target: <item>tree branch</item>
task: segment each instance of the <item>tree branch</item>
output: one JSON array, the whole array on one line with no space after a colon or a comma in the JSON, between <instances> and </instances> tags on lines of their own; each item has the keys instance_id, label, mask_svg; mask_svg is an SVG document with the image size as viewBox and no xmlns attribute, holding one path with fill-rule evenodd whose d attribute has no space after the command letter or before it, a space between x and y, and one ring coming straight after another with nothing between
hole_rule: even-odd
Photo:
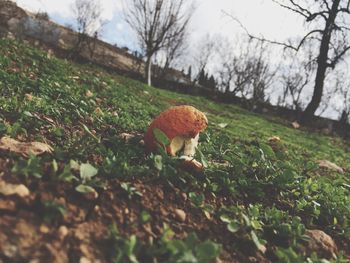
<instances>
[{"instance_id":1,"label":"tree branch","mask_svg":"<svg viewBox=\"0 0 350 263\"><path fill-rule=\"evenodd\" d=\"M310 14L310 12L306 12L308 13L306 14L302 11L299 9L300 10L291 7L287 5L281 3L276 0L271 0L280 6L284 8L294 12L305 17L305 18L309 18L308 17Z\"/></svg>"},{"instance_id":2,"label":"tree branch","mask_svg":"<svg viewBox=\"0 0 350 263\"><path fill-rule=\"evenodd\" d=\"M296 49L298 51L304 43L309 36L315 33L319 33L322 34L323 32L322 30L316 29L317 30L313 30L309 32L303 37L299 43L299 44Z\"/></svg>"},{"instance_id":3,"label":"tree branch","mask_svg":"<svg viewBox=\"0 0 350 263\"><path fill-rule=\"evenodd\" d=\"M330 8L328 3L327 0L323 0L323 2L329 12L331 11L331 8Z\"/></svg>"},{"instance_id":4,"label":"tree branch","mask_svg":"<svg viewBox=\"0 0 350 263\"><path fill-rule=\"evenodd\" d=\"M337 10L337 12L341 12L345 13L350 14L350 10L349 7L345 7L347 8L341 8Z\"/></svg>"},{"instance_id":5,"label":"tree branch","mask_svg":"<svg viewBox=\"0 0 350 263\"><path fill-rule=\"evenodd\" d=\"M245 26L241 23L239 19L238 19L232 15L224 11L222 12L229 17L239 25L245 32L248 36L249 38L254 39L259 41L268 43L276 45L283 46L284 48L288 48L292 49L296 51L300 51L299 50L304 43L310 36L311 35L315 33L319 33L322 34L323 32L322 30L318 29L313 30L307 33L301 40L297 46L293 46L292 44L288 44L284 42L281 42L267 39L262 37L258 37L254 35L251 34Z\"/></svg>"},{"instance_id":6,"label":"tree branch","mask_svg":"<svg viewBox=\"0 0 350 263\"><path fill-rule=\"evenodd\" d=\"M347 5L346 3L346 7L345 7L338 9L338 12L343 12L349 14L350 14L350 0L348 0Z\"/></svg>"},{"instance_id":7,"label":"tree branch","mask_svg":"<svg viewBox=\"0 0 350 263\"><path fill-rule=\"evenodd\" d=\"M271 0L280 6L291 11L303 16L306 20L307 22L311 22L313 20L317 17L320 16L325 19L326 22L327 20L327 15L328 15L330 11L327 7L328 10L326 11L322 11L313 13L297 4L292 0L289 1L297 8L290 7L292 6L286 5L281 3L276 0Z\"/></svg>"},{"instance_id":8,"label":"tree branch","mask_svg":"<svg viewBox=\"0 0 350 263\"><path fill-rule=\"evenodd\" d=\"M304 8L298 4L294 2L296 1L294 0L289 0L292 4L293 5L298 8L301 12L304 12L307 13L310 17L311 13L311 12L305 8Z\"/></svg>"},{"instance_id":9,"label":"tree branch","mask_svg":"<svg viewBox=\"0 0 350 263\"><path fill-rule=\"evenodd\" d=\"M334 69L336 65L343 56L350 50L350 46L346 46L342 51L333 58L332 62L328 63L327 62L327 67L329 67L333 69Z\"/></svg>"}]
</instances>

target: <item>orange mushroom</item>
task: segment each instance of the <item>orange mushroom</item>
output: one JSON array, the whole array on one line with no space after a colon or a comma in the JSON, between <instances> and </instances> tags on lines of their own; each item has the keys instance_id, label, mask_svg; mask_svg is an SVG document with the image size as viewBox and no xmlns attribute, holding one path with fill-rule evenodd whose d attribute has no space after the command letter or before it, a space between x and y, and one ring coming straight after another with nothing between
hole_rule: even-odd
<instances>
[{"instance_id":1,"label":"orange mushroom","mask_svg":"<svg viewBox=\"0 0 350 263\"><path fill-rule=\"evenodd\" d=\"M197 170L202 170L203 168L199 162L193 159L198 145L199 133L203 131L208 125L208 120L204 113L191 106L184 105L182 106L175 106L159 114L150 125L145 136L145 145L148 152L155 152L159 146L165 147L166 152L171 156L175 156L179 151L183 150L183 154L181 156L185 161L185 162ZM155 129L158 129L166 135L169 141L169 145L164 145L155 138Z\"/></svg>"}]
</instances>

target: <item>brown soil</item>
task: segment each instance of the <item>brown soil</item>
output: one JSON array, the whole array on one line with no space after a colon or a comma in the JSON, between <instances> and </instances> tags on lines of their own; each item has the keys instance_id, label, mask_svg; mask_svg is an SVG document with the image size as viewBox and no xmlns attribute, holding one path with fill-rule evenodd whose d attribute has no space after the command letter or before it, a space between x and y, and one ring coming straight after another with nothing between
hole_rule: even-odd
<instances>
[{"instance_id":1,"label":"brown soil","mask_svg":"<svg viewBox=\"0 0 350 263\"><path fill-rule=\"evenodd\" d=\"M27 186L30 191L30 195L26 197L0 195L0 262L111 262L110 256L112 245L108 238L109 226L115 223L121 235L127 237L134 234L145 243L162 235L164 222L175 232L176 238L181 238L190 232L196 232L202 240L210 239L224 245L224 250L220 257L221 262L270 262L249 248L245 251L234 247L230 244L237 243L233 236L229 234L224 225L212 218L208 219L201 210L192 206L185 193L177 189L156 181L146 182L138 180L129 182L144 196L129 199L120 186L121 181L114 179L110 180L106 190L99 191L97 200L76 192L71 184L46 180L21 180L10 173L11 162L0 157L0 179L8 183L17 184L21 183ZM50 220L46 218L47 211L43 205L47 201L52 201L65 207L64 216L57 216ZM139 215L143 211L147 211L152 217L151 223L141 224ZM176 208L184 211L186 215L185 221L181 221L174 212ZM214 206L218 205L223 200L212 200Z\"/></svg>"},{"instance_id":2,"label":"brown soil","mask_svg":"<svg viewBox=\"0 0 350 263\"><path fill-rule=\"evenodd\" d=\"M265 255L257 251L250 244L227 231L225 224L212 217L206 217L201 209L195 208L188 199L186 194L180 190L165 183L155 180L132 180L128 182L132 185L141 193L142 197L134 196L130 199L120 185L123 182L118 179L110 179L105 189L99 191L97 196L86 195L76 192L72 184L46 179L22 179L10 173L11 160L0 157L0 179L6 183L26 185L30 191L30 195L26 197L0 195L0 262L56 262L60 263L71 262L111 262L111 258L113 246L109 238L109 227L115 223L121 236L128 237L134 234L144 243L150 242L162 236L165 223L175 232L175 238L184 238L188 232L196 232L201 240L210 240L223 244L223 250L217 262L274 262L273 253L274 248L268 246ZM47 217L49 213L43 204L48 201L52 201L65 207L65 212L63 216L57 215L51 219ZM225 198L206 196L206 200L214 207L218 207L234 203L234 200L229 200ZM142 211L147 211L152 217L149 223L144 224L140 223L140 215ZM175 213L176 208L184 211L186 218L183 222ZM337 242L340 248L344 249L341 242Z\"/></svg>"}]
</instances>

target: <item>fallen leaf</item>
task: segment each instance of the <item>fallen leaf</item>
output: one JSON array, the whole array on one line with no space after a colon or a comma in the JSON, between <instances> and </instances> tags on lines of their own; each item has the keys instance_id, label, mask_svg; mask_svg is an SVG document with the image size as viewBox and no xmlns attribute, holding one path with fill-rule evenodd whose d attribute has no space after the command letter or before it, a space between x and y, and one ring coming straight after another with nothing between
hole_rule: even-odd
<instances>
[{"instance_id":1,"label":"fallen leaf","mask_svg":"<svg viewBox=\"0 0 350 263\"><path fill-rule=\"evenodd\" d=\"M338 165L327 160L321 160L317 161L317 162L320 168L322 168L334 171L341 173L345 173L344 172L343 168L339 167Z\"/></svg>"},{"instance_id":2,"label":"fallen leaf","mask_svg":"<svg viewBox=\"0 0 350 263\"><path fill-rule=\"evenodd\" d=\"M91 98L89 97L93 97L93 93L89 90L87 90L86 95L85 93L86 97Z\"/></svg>"},{"instance_id":3,"label":"fallen leaf","mask_svg":"<svg viewBox=\"0 0 350 263\"><path fill-rule=\"evenodd\" d=\"M136 137L135 136L134 134L126 133L121 133L118 137L126 142L128 142L132 139Z\"/></svg>"},{"instance_id":4,"label":"fallen leaf","mask_svg":"<svg viewBox=\"0 0 350 263\"><path fill-rule=\"evenodd\" d=\"M153 232L151 226L151 224L149 223L145 223L147 224L143 224L142 226L146 233L147 233L151 236L155 238L156 238L156 236Z\"/></svg>"},{"instance_id":5,"label":"fallen leaf","mask_svg":"<svg viewBox=\"0 0 350 263\"><path fill-rule=\"evenodd\" d=\"M26 157L32 154L36 156L45 153L45 152L50 153L54 150L52 147L44 143L38 142L20 142L14 139L7 137L2 137L0 140L0 150L4 150L17 153L22 155Z\"/></svg>"},{"instance_id":6,"label":"fallen leaf","mask_svg":"<svg viewBox=\"0 0 350 263\"><path fill-rule=\"evenodd\" d=\"M29 101L32 101L33 99L33 95L31 94L25 94L25 98Z\"/></svg>"},{"instance_id":7,"label":"fallen leaf","mask_svg":"<svg viewBox=\"0 0 350 263\"><path fill-rule=\"evenodd\" d=\"M315 229L313 230L306 230L305 233L310 239L309 243L308 244L308 249L312 251L309 252L317 252L317 255L328 258L336 258L336 253L337 255L338 249L336 244L334 241L331 236L320 230Z\"/></svg>"},{"instance_id":8,"label":"fallen leaf","mask_svg":"<svg viewBox=\"0 0 350 263\"><path fill-rule=\"evenodd\" d=\"M218 161L215 160L207 162L211 164L211 165L215 165L225 167L229 167L230 165L231 164L227 161Z\"/></svg>"},{"instance_id":9,"label":"fallen leaf","mask_svg":"<svg viewBox=\"0 0 350 263\"><path fill-rule=\"evenodd\" d=\"M45 225L41 225L39 229L39 230L42 234L46 234L50 232L50 229Z\"/></svg>"},{"instance_id":10,"label":"fallen leaf","mask_svg":"<svg viewBox=\"0 0 350 263\"><path fill-rule=\"evenodd\" d=\"M54 120L46 116L42 116L42 120L43 119L49 122L49 123L54 124L55 123Z\"/></svg>"},{"instance_id":11,"label":"fallen leaf","mask_svg":"<svg viewBox=\"0 0 350 263\"><path fill-rule=\"evenodd\" d=\"M97 107L94 112L97 114L103 114L103 112L100 107Z\"/></svg>"},{"instance_id":12,"label":"fallen leaf","mask_svg":"<svg viewBox=\"0 0 350 263\"><path fill-rule=\"evenodd\" d=\"M30 193L29 189L24 185L22 184L17 185L13 184L9 184L3 181L0 181L0 193L6 196L15 195L17 195L21 197L25 197L29 195Z\"/></svg>"},{"instance_id":13,"label":"fallen leaf","mask_svg":"<svg viewBox=\"0 0 350 263\"><path fill-rule=\"evenodd\" d=\"M79 261L79 263L91 263L92 261L85 257L81 257Z\"/></svg>"},{"instance_id":14,"label":"fallen leaf","mask_svg":"<svg viewBox=\"0 0 350 263\"><path fill-rule=\"evenodd\" d=\"M10 200L1 200L0 198L0 210L15 211L16 209L16 203L14 201Z\"/></svg>"},{"instance_id":15,"label":"fallen leaf","mask_svg":"<svg viewBox=\"0 0 350 263\"><path fill-rule=\"evenodd\" d=\"M295 129L299 129L300 128L300 124L296 121L295 121L291 123L293 128Z\"/></svg>"},{"instance_id":16,"label":"fallen leaf","mask_svg":"<svg viewBox=\"0 0 350 263\"><path fill-rule=\"evenodd\" d=\"M208 211L204 211L203 210L204 214L208 220L212 220L210 219L212 218L209 212Z\"/></svg>"},{"instance_id":17,"label":"fallen leaf","mask_svg":"<svg viewBox=\"0 0 350 263\"><path fill-rule=\"evenodd\" d=\"M228 123L220 123L219 122L218 127L222 128L226 128L228 125Z\"/></svg>"},{"instance_id":18,"label":"fallen leaf","mask_svg":"<svg viewBox=\"0 0 350 263\"><path fill-rule=\"evenodd\" d=\"M58 231L58 235L61 240L62 240L68 235L69 231L67 227L63 225L59 227Z\"/></svg>"},{"instance_id":19,"label":"fallen leaf","mask_svg":"<svg viewBox=\"0 0 350 263\"><path fill-rule=\"evenodd\" d=\"M281 141L280 137L278 136L273 136L267 139L269 140L267 141L272 142L277 142Z\"/></svg>"}]
</instances>

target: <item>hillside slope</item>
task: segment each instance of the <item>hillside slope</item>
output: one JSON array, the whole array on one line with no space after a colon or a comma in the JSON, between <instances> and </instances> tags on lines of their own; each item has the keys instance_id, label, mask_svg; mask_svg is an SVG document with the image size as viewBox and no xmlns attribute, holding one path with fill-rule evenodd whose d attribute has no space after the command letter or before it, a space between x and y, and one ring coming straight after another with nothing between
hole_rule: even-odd
<instances>
[{"instance_id":1,"label":"hillside slope","mask_svg":"<svg viewBox=\"0 0 350 263\"><path fill-rule=\"evenodd\" d=\"M350 162L349 143L341 139L293 129L283 124L283 120L268 118L248 112L232 105L218 104L199 97L191 97L149 87L139 82L108 73L96 67L80 65L51 57L40 51L10 40L0 40L0 138L7 136L22 142L43 142L48 152L38 157L31 153L24 157L26 148L16 152L3 149L4 139L0 144L0 262L216 262L315 262L325 257L333 262L347 262L350 254ZM192 105L207 113L209 127L201 137L199 160L208 165L203 174L177 169L179 160L162 155L145 155L142 137L151 120L165 108L182 104ZM311 240L310 230L319 229L330 235L335 241L339 250ZM317 160L328 160L342 167L344 173L320 168L317 164Z\"/></svg>"}]
</instances>

